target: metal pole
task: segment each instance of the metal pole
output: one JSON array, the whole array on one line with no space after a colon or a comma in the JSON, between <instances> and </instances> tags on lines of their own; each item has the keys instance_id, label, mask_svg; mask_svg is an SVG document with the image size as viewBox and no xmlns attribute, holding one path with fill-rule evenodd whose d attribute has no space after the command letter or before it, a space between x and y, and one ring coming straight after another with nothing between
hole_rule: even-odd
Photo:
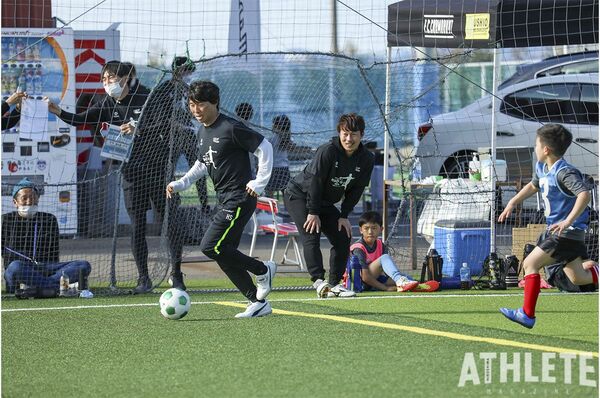
<instances>
[{"instance_id":1,"label":"metal pole","mask_svg":"<svg viewBox=\"0 0 600 398\"><path fill-rule=\"evenodd\" d=\"M336 59L333 57L331 57L331 63L329 71L329 95L330 117L331 125L333 129L336 125L335 104L336 104L334 90L335 78L335 74L334 67ZM333 54L338 54L337 37L337 4L336 0L331 0L330 2L332 11L331 24L332 33L331 52Z\"/></svg>"},{"instance_id":2,"label":"metal pole","mask_svg":"<svg viewBox=\"0 0 600 398\"><path fill-rule=\"evenodd\" d=\"M331 0L332 17L331 21L332 27L332 36L331 51L334 55L338 53L337 38L337 1L335 0Z\"/></svg>"},{"instance_id":3,"label":"metal pole","mask_svg":"<svg viewBox=\"0 0 600 398\"><path fill-rule=\"evenodd\" d=\"M493 53L493 63L492 102L491 133L491 151L490 155L491 167L490 179L491 191L491 198L490 245L490 253L496 253L496 230L495 226L496 222L495 218L496 210L496 135L497 127L496 112L498 111L499 103L497 96L497 92L500 68L500 48L494 48Z\"/></svg>"},{"instance_id":4,"label":"metal pole","mask_svg":"<svg viewBox=\"0 0 600 398\"><path fill-rule=\"evenodd\" d=\"M385 93L384 116L384 139L383 174L383 193L384 203L387 205L387 196L388 191L386 182L389 178L388 174L389 160L389 134L390 134L388 125L390 109L391 98L391 64L392 48L387 46L386 80L385 83ZM387 206L383 206L383 218L384 226L387 227ZM388 236L388 228L384 228L383 235L384 240L386 240Z\"/></svg>"},{"instance_id":5,"label":"metal pole","mask_svg":"<svg viewBox=\"0 0 600 398\"><path fill-rule=\"evenodd\" d=\"M261 128L265 128L264 119L264 99L263 78L262 55L257 55L258 66L259 74L259 123Z\"/></svg>"},{"instance_id":6,"label":"metal pole","mask_svg":"<svg viewBox=\"0 0 600 398\"><path fill-rule=\"evenodd\" d=\"M388 167L389 161L388 157L389 153L389 136L390 132L388 127L390 108L391 98L391 56L392 48L388 46L387 51L386 78L385 86L385 90L384 121L385 121L384 126L384 164L383 176L384 180L389 179L388 172Z\"/></svg>"},{"instance_id":7,"label":"metal pole","mask_svg":"<svg viewBox=\"0 0 600 398\"><path fill-rule=\"evenodd\" d=\"M112 251L111 256L110 281L109 289L116 290L116 285L117 281L116 274L116 260L117 240L119 220L120 204L120 196L122 184L122 175L120 169L117 173L118 182L117 183L115 199L115 215L113 229Z\"/></svg>"}]
</instances>

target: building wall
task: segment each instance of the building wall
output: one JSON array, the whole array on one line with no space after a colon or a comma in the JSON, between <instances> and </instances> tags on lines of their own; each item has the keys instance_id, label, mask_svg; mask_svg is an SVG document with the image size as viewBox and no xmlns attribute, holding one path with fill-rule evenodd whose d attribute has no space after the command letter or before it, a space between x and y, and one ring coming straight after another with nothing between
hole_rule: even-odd
<instances>
[{"instance_id":1,"label":"building wall","mask_svg":"<svg viewBox=\"0 0 600 398\"><path fill-rule=\"evenodd\" d=\"M1 11L2 9L2 20L1 24L2 28L51 28L55 26L52 16L51 0L2 0Z\"/></svg>"}]
</instances>

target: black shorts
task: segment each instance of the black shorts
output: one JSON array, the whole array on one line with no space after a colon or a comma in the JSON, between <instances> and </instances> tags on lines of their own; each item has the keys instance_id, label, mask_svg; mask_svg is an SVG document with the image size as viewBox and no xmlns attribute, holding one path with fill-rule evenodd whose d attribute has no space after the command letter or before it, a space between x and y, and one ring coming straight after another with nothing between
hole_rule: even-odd
<instances>
[{"instance_id":1,"label":"black shorts","mask_svg":"<svg viewBox=\"0 0 600 398\"><path fill-rule=\"evenodd\" d=\"M559 262L569 263L579 257L583 258L587 258L588 256L584 241L569 239L560 237L545 230L539 237L536 245L546 253L551 254L551 257Z\"/></svg>"}]
</instances>

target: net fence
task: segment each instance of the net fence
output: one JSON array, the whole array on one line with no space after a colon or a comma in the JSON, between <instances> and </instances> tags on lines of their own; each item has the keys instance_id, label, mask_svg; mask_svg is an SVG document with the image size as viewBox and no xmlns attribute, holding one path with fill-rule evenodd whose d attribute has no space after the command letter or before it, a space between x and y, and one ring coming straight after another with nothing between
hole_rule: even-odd
<instances>
[{"instance_id":1,"label":"net fence","mask_svg":"<svg viewBox=\"0 0 600 398\"><path fill-rule=\"evenodd\" d=\"M110 2L53 1L53 13L67 24L31 36L19 35L18 28L2 31L2 95L5 100L19 89L38 99L46 96L63 111L59 116L49 115L47 124L35 124L26 131L20 123L3 130L2 189L4 214L15 210L11 190L25 176L43 189L38 209L55 215L60 233L60 261L86 259L91 265L90 283L99 291L125 292L146 277L155 286L165 279L173 262L203 256L198 247L216 199L211 181L202 180L170 201L163 194L168 182L183 175L198 157L196 136L199 126L187 108L187 89L193 80L211 80L221 88L220 110L263 134L273 144L275 168L265 194L280 199L286 185L312 158L318 146L335 137L339 115L356 111L367 120L363 143L377 155L371 182L350 218L354 226L362 211L375 210L387 213L386 240L401 271L418 276L423 260L432 247L443 255L445 276L455 276L463 261L481 273L486 257L494 250L500 258L513 254L521 259L525 243L534 243L545 222L543 197L534 197L524 202L505 223L494 222L509 200L531 180L535 164L535 130L547 123L562 123L573 133L573 142L564 158L585 174L598 179L598 43L498 49L500 69L494 70L493 48L424 48L417 45L386 49L387 6L361 2L337 3L337 37L329 29L332 9L295 1L283 4L262 2L261 48L238 53L227 49L228 4L198 5L181 1L169 8L163 2L134 2L127 6ZM103 91L99 69L112 58L127 63L127 103L115 104ZM591 258L598 260L597 185L590 183L593 190L586 244ZM135 120L135 134L121 134L119 126ZM494 73L498 73L497 110L492 109ZM492 156L492 114L496 120L496 153ZM185 64L170 65L174 55L185 57ZM131 146L127 161L120 160L118 153ZM62 61L71 66L78 74L61 70ZM384 165L388 163L388 184L384 184ZM122 27L104 28L118 20ZM5 268L13 257L4 256ZM384 150L386 133L390 148Z\"/></svg>"}]
</instances>

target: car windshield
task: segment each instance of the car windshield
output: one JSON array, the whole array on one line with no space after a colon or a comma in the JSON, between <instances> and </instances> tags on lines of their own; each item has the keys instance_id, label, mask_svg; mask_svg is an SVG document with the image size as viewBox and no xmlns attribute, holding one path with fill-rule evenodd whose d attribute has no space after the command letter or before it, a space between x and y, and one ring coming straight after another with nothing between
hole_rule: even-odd
<instances>
[{"instance_id":1,"label":"car windshield","mask_svg":"<svg viewBox=\"0 0 600 398\"><path fill-rule=\"evenodd\" d=\"M556 75L568 75L573 74L596 73L598 70L598 51L589 51L591 52L578 53L547 58L538 62L518 65L514 74L500 84L499 88L504 88L511 85L528 80L532 78L537 78Z\"/></svg>"},{"instance_id":2,"label":"car windshield","mask_svg":"<svg viewBox=\"0 0 600 398\"><path fill-rule=\"evenodd\" d=\"M541 77L559 75L573 74L590 73L594 73L598 71L598 59L594 60L586 60L579 62L557 66L540 72L535 77Z\"/></svg>"}]
</instances>

